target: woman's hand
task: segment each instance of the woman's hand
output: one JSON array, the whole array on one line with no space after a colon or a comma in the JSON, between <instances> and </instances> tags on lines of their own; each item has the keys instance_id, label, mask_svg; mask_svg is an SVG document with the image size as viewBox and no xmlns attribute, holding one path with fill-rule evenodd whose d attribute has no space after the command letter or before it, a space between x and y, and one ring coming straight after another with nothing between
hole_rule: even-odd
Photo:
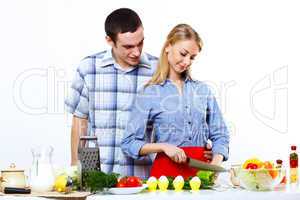
<instances>
[{"instance_id":1,"label":"woman's hand","mask_svg":"<svg viewBox=\"0 0 300 200\"><path fill-rule=\"evenodd\" d=\"M213 154L212 162L211 160L210 164L218 165L221 165L223 161L223 157L224 159L223 155L219 154L215 154L214 156Z\"/></svg>"},{"instance_id":2,"label":"woman's hand","mask_svg":"<svg viewBox=\"0 0 300 200\"><path fill-rule=\"evenodd\" d=\"M204 157L210 162L212 161L213 155L212 151L212 147L210 143L207 143L205 147L204 153Z\"/></svg>"},{"instance_id":3,"label":"woman's hand","mask_svg":"<svg viewBox=\"0 0 300 200\"><path fill-rule=\"evenodd\" d=\"M162 149L165 154L172 160L177 163L182 163L186 162L187 157L183 149L177 147L177 146L169 144L162 144Z\"/></svg>"}]
</instances>

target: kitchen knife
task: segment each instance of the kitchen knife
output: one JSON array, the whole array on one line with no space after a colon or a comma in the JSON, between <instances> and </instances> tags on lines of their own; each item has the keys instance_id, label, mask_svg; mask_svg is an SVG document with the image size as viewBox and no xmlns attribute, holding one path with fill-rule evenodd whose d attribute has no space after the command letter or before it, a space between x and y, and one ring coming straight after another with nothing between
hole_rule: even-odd
<instances>
[{"instance_id":1,"label":"kitchen knife","mask_svg":"<svg viewBox=\"0 0 300 200\"><path fill-rule=\"evenodd\" d=\"M201 161L191 158L188 157L187 160L188 165L191 167L197 168L203 170L213 171L216 172L229 172L229 170L217 165L210 164L205 162Z\"/></svg>"}]
</instances>

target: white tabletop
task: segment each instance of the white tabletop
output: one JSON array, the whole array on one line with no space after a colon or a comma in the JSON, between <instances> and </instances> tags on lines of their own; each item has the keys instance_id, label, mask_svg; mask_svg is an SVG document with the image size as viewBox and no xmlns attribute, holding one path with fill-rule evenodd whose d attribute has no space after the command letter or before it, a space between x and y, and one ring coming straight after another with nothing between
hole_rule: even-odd
<instances>
[{"instance_id":1,"label":"white tabletop","mask_svg":"<svg viewBox=\"0 0 300 200\"><path fill-rule=\"evenodd\" d=\"M131 195L119 195L99 194L93 195L88 197L87 200L127 200L132 199L139 200L137 199L147 200L151 200L155 199L164 200L164 199L169 200L200 200L198 199L205 200L247 200L300 200L300 190L286 191L259 192L250 191L238 189L229 189L225 191L203 190L196 193L192 193L187 191L181 192L168 191L166 192L145 192L137 194Z\"/></svg>"},{"instance_id":2,"label":"white tabletop","mask_svg":"<svg viewBox=\"0 0 300 200\"><path fill-rule=\"evenodd\" d=\"M201 190L196 193L192 193L188 191L178 192L173 191L161 192L160 191L154 192L143 192L138 194L126 195L97 194L88 196L86 200L133 200L131 199L137 200L141 199L142 200L175 200L227 200L284 200L300 200L300 189L294 190L275 191L265 192L260 192L250 191L239 189L228 189L224 191L206 190ZM0 196L0 200L46 200L46 198L38 197L2 196Z\"/></svg>"}]
</instances>

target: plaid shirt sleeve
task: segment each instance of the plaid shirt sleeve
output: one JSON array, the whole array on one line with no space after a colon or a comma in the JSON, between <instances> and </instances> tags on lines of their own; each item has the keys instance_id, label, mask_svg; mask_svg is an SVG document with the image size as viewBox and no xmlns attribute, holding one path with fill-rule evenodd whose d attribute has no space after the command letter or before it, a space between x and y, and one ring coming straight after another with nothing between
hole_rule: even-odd
<instances>
[{"instance_id":1,"label":"plaid shirt sleeve","mask_svg":"<svg viewBox=\"0 0 300 200\"><path fill-rule=\"evenodd\" d=\"M77 69L75 76L72 82L70 90L68 91L68 95L65 101L66 110L70 113L78 117L83 118L88 118L89 112L89 101L88 90L84 77L85 77L83 68L88 64L86 61L83 61Z\"/></svg>"}]
</instances>

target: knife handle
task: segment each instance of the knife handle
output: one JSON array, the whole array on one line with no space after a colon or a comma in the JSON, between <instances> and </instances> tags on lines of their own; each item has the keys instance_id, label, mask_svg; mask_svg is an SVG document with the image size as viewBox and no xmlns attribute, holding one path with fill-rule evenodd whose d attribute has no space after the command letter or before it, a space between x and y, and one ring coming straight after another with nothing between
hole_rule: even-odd
<instances>
[{"instance_id":1,"label":"knife handle","mask_svg":"<svg viewBox=\"0 0 300 200\"><path fill-rule=\"evenodd\" d=\"M19 188L9 187L5 187L4 189L4 193L7 194L29 194L31 193L31 189L27 188Z\"/></svg>"}]
</instances>

